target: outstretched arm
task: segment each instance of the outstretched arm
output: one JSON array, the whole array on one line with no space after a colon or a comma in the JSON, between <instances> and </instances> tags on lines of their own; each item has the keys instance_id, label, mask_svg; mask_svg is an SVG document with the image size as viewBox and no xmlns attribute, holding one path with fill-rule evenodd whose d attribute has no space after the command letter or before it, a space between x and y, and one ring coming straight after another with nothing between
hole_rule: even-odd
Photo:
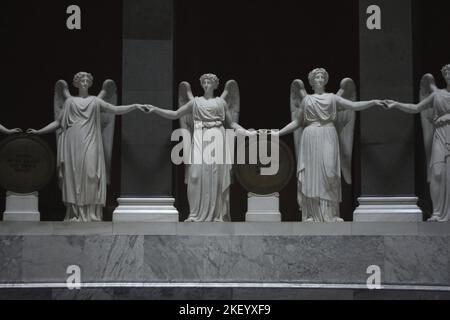
<instances>
[{"instance_id":1,"label":"outstretched arm","mask_svg":"<svg viewBox=\"0 0 450 320\"><path fill-rule=\"evenodd\" d=\"M193 101L191 101L186 104L175 111L173 110L162 109L154 106L146 106L150 108L150 113L154 113L164 118L171 120L176 120L192 112L193 108Z\"/></svg>"},{"instance_id":2,"label":"outstretched arm","mask_svg":"<svg viewBox=\"0 0 450 320\"><path fill-rule=\"evenodd\" d=\"M384 107L384 105L382 101L381 100L361 101L356 102L349 100L346 99L336 95L336 103L337 101L338 108L347 110L358 111L362 111L375 106Z\"/></svg>"},{"instance_id":3,"label":"outstretched arm","mask_svg":"<svg viewBox=\"0 0 450 320\"><path fill-rule=\"evenodd\" d=\"M228 127L232 129L236 130L237 134L240 135L251 136L255 136L259 133L256 131L250 131L246 129L237 123L232 120L232 116L230 114L228 110L227 109L225 116L225 122Z\"/></svg>"},{"instance_id":4,"label":"outstretched arm","mask_svg":"<svg viewBox=\"0 0 450 320\"><path fill-rule=\"evenodd\" d=\"M112 113L116 115L123 115L138 109L144 112L146 111L146 110L145 106L140 104L136 104L120 106L114 106L102 100L101 101L101 111L103 112Z\"/></svg>"},{"instance_id":5,"label":"outstretched arm","mask_svg":"<svg viewBox=\"0 0 450 320\"><path fill-rule=\"evenodd\" d=\"M285 127L277 133L279 136L283 136L292 133L297 130L301 128L304 124L304 109L301 107L298 111L297 115L292 122Z\"/></svg>"},{"instance_id":6,"label":"outstretched arm","mask_svg":"<svg viewBox=\"0 0 450 320\"><path fill-rule=\"evenodd\" d=\"M386 102L389 108L389 109L394 108L396 108L402 111L409 113L416 114L414 113L419 113L427 109L432 107L433 102L435 94L433 93L425 99L420 102L421 103L415 104L410 104L402 103L394 101L388 101Z\"/></svg>"},{"instance_id":7,"label":"outstretched arm","mask_svg":"<svg viewBox=\"0 0 450 320\"><path fill-rule=\"evenodd\" d=\"M57 120L51 123L47 126L39 130L29 129L28 128L27 133L31 134L42 135L54 132L58 129L60 128L60 122Z\"/></svg>"},{"instance_id":8,"label":"outstretched arm","mask_svg":"<svg viewBox=\"0 0 450 320\"><path fill-rule=\"evenodd\" d=\"M18 133L22 132L22 130L18 128L12 129L8 129L2 125L0 123L0 133L9 134Z\"/></svg>"},{"instance_id":9,"label":"outstretched arm","mask_svg":"<svg viewBox=\"0 0 450 320\"><path fill-rule=\"evenodd\" d=\"M300 123L299 119L296 119L293 121L281 130L278 133L279 136L283 136L291 133L295 131L301 127L301 123Z\"/></svg>"},{"instance_id":10,"label":"outstretched arm","mask_svg":"<svg viewBox=\"0 0 450 320\"><path fill-rule=\"evenodd\" d=\"M231 116L228 110L227 109L225 116L225 121L227 126L232 129L237 130L247 130L241 126L237 123L233 121Z\"/></svg>"}]
</instances>

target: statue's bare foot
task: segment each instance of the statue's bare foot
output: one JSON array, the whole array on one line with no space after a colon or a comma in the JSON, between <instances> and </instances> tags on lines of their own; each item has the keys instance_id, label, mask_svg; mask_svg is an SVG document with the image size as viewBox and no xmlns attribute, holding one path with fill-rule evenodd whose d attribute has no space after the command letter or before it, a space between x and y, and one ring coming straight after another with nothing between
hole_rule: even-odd
<instances>
[{"instance_id":1,"label":"statue's bare foot","mask_svg":"<svg viewBox=\"0 0 450 320\"><path fill-rule=\"evenodd\" d=\"M433 216L426 221L431 222L439 222L440 220L439 221L439 216L435 214L433 214Z\"/></svg>"}]
</instances>

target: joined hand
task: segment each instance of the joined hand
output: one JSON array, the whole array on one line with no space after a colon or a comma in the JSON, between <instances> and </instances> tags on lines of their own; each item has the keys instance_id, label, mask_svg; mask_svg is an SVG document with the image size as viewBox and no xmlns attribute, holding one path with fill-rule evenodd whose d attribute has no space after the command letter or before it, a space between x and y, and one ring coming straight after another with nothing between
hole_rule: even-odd
<instances>
[{"instance_id":1,"label":"joined hand","mask_svg":"<svg viewBox=\"0 0 450 320\"><path fill-rule=\"evenodd\" d=\"M385 108L386 109L390 110L394 108L395 108L395 107L397 103L396 101L390 100L386 100L384 101L383 101Z\"/></svg>"},{"instance_id":2,"label":"joined hand","mask_svg":"<svg viewBox=\"0 0 450 320\"><path fill-rule=\"evenodd\" d=\"M30 129L27 129L26 133L29 134L38 134L38 131L34 129L28 128Z\"/></svg>"},{"instance_id":3,"label":"joined hand","mask_svg":"<svg viewBox=\"0 0 450 320\"><path fill-rule=\"evenodd\" d=\"M156 107L155 107L151 105L141 105L137 108L140 108L138 109L145 113L152 113Z\"/></svg>"},{"instance_id":4,"label":"joined hand","mask_svg":"<svg viewBox=\"0 0 450 320\"><path fill-rule=\"evenodd\" d=\"M14 129L9 130L8 134L9 132L9 134L22 133L23 131L23 130L19 128L16 128Z\"/></svg>"},{"instance_id":5,"label":"joined hand","mask_svg":"<svg viewBox=\"0 0 450 320\"><path fill-rule=\"evenodd\" d=\"M264 135L279 136L279 130L265 129L261 129L257 131L259 135Z\"/></svg>"}]
</instances>

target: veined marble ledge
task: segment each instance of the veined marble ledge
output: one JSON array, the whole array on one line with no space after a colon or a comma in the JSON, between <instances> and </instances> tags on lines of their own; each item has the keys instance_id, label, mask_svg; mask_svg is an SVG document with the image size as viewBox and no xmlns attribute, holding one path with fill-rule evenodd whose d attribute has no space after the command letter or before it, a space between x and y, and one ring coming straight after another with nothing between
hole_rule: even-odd
<instances>
[{"instance_id":1,"label":"veined marble ledge","mask_svg":"<svg viewBox=\"0 0 450 320\"><path fill-rule=\"evenodd\" d=\"M0 236L11 235L103 235L142 235L195 236L228 236L232 235L241 236L357 236L450 236L450 223L410 222L356 222L334 223L311 223L289 222L276 223L270 222L204 223L145 223L123 222L79 223L53 222L0 222Z\"/></svg>"}]
</instances>

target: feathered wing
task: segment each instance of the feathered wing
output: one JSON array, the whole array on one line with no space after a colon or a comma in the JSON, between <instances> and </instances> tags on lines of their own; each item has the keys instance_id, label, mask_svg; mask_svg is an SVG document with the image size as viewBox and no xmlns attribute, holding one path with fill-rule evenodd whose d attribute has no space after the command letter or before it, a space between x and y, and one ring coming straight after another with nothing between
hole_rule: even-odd
<instances>
[{"instance_id":1,"label":"feathered wing","mask_svg":"<svg viewBox=\"0 0 450 320\"><path fill-rule=\"evenodd\" d=\"M59 120L64 106L65 101L70 97L71 97L68 86L67 82L63 80L60 80L56 82L54 92L54 116L55 120ZM58 139L61 133L61 129L58 129L56 133L57 135Z\"/></svg>"},{"instance_id":2,"label":"feathered wing","mask_svg":"<svg viewBox=\"0 0 450 320\"><path fill-rule=\"evenodd\" d=\"M226 83L224 91L221 97L226 101L232 120L235 123L239 123L240 107L240 95L238 83L234 80L230 80Z\"/></svg>"},{"instance_id":3,"label":"feathered wing","mask_svg":"<svg viewBox=\"0 0 450 320\"><path fill-rule=\"evenodd\" d=\"M71 96L67 82L63 80L56 81L54 92L54 116L55 120L61 120L61 118L65 102ZM56 132L56 140L57 138L56 144L59 151L60 145L60 140L62 129L58 129ZM59 166L61 162L57 161L58 171L59 173ZM59 181L61 178L59 175L58 177Z\"/></svg>"},{"instance_id":4,"label":"feathered wing","mask_svg":"<svg viewBox=\"0 0 450 320\"><path fill-rule=\"evenodd\" d=\"M291 86L290 101L290 107L291 117L292 121L301 117L301 104L304 98L307 94L304 84L301 80L294 80ZM296 156L296 161L300 152L300 145L301 137L303 133L303 126L298 129L293 133L294 137L295 152Z\"/></svg>"},{"instance_id":5,"label":"feathered wing","mask_svg":"<svg viewBox=\"0 0 450 320\"><path fill-rule=\"evenodd\" d=\"M111 170L112 154L114 135L115 119L115 115L111 113L101 112L101 125L103 145L104 150L106 171L107 179L107 183L110 184L111 182ZM117 105L117 88L115 82L112 80L106 80L103 84L102 90L97 97L112 105Z\"/></svg>"},{"instance_id":6,"label":"feathered wing","mask_svg":"<svg viewBox=\"0 0 450 320\"><path fill-rule=\"evenodd\" d=\"M183 141L183 146L185 169L185 183L188 184L189 169L189 165L191 146L190 142L193 136L194 126L192 113L190 113L180 118L180 127L186 131L182 133ZM179 86L179 98L178 102L179 108L185 105L194 99L191 88L190 84L187 82L182 82Z\"/></svg>"},{"instance_id":7,"label":"feathered wing","mask_svg":"<svg viewBox=\"0 0 450 320\"><path fill-rule=\"evenodd\" d=\"M430 162L434 132L434 128L433 121L434 112L433 108L429 108L421 112L421 120L423 132L425 150L426 154L427 164L427 168L431 168L430 167ZM420 85L420 101L422 101L435 91L437 90L434 77L430 74L427 74L422 77ZM427 170L428 181L430 181L430 173L429 169Z\"/></svg>"},{"instance_id":8,"label":"feathered wing","mask_svg":"<svg viewBox=\"0 0 450 320\"><path fill-rule=\"evenodd\" d=\"M304 128L304 115L303 110L301 105L303 100L307 95L303 81L297 79L293 81L291 85L290 98L290 109L291 117L292 121L297 120L301 121L301 127L293 132L296 158L297 162L300 151L301 146L300 143ZM305 209L303 211L303 198L300 191L300 185L298 180L298 185L297 200L300 211L302 211L302 221L306 221L307 218Z\"/></svg>"},{"instance_id":9,"label":"feathered wing","mask_svg":"<svg viewBox=\"0 0 450 320\"><path fill-rule=\"evenodd\" d=\"M338 134L340 147L341 169L344 179L348 185L352 183L352 174L351 170L353 146L356 117L356 113L351 110L343 110L338 112L336 122L336 129ZM348 100L355 101L357 97L356 90L356 86L353 80L349 78L347 78L341 81L341 89L336 94Z\"/></svg>"}]
</instances>

